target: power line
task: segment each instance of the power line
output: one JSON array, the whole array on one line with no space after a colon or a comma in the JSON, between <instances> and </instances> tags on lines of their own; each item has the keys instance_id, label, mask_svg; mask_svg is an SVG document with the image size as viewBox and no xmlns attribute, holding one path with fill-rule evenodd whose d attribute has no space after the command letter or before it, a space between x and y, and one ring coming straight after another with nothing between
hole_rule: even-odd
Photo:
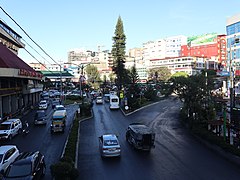
<instances>
[{"instance_id":1,"label":"power line","mask_svg":"<svg viewBox=\"0 0 240 180\"><path fill-rule=\"evenodd\" d=\"M0 7L5 14L16 24L17 24L18 27L26 34L28 38L30 38L33 43L34 41L34 44L38 46L47 56L53 60L53 62L60 66L60 72L61 70L61 65L58 63L47 53L29 36L23 28L21 28L21 26L6 12L0 5ZM24 47L24 50L34 59L49 71L50 73L55 74L54 72L53 72L41 62L33 55ZM23 39L24 42L31 48L39 55L45 60L50 64L49 61L46 60L46 58L45 58L35 49L28 43ZM20 45L20 44L13 36L14 41L18 44ZM7 33L11 36L12 36L12 35L5 31Z\"/></svg>"},{"instance_id":2,"label":"power line","mask_svg":"<svg viewBox=\"0 0 240 180\"><path fill-rule=\"evenodd\" d=\"M61 65L55 61L43 48L34 41L22 27L4 10L0 5L1 10L16 24L25 34L35 45L39 48L52 60L53 60L53 62L59 65L60 67Z\"/></svg>"}]
</instances>

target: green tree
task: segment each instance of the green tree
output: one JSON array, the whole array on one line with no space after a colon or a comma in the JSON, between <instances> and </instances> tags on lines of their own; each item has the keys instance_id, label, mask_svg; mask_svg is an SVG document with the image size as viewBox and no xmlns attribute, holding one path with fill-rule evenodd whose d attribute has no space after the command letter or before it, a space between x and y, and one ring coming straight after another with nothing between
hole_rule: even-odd
<instances>
[{"instance_id":1,"label":"green tree","mask_svg":"<svg viewBox=\"0 0 240 180\"><path fill-rule=\"evenodd\" d=\"M196 123L205 123L209 120L213 120L213 112L214 110L213 101L211 97L210 93L213 88L213 81L211 78L207 77L203 74L198 74L200 75L196 75L188 77L181 76L172 78L173 86L173 90L184 103L184 110L188 121L191 127Z\"/></svg>"},{"instance_id":2,"label":"green tree","mask_svg":"<svg viewBox=\"0 0 240 180\"><path fill-rule=\"evenodd\" d=\"M119 15L118 20L116 26L115 32L115 36L113 36L113 40L112 51L111 51L113 58L113 71L116 75L117 79L117 84L119 89L121 89L122 85L123 83L124 85L124 73L122 72L125 72L125 56L126 42L126 37L124 33L123 23L121 18Z\"/></svg>"},{"instance_id":3,"label":"green tree","mask_svg":"<svg viewBox=\"0 0 240 180\"><path fill-rule=\"evenodd\" d=\"M98 71L96 66L92 65L89 65L86 67L86 71L88 79L89 82L93 82L92 83L101 81L100 75Z\"/></svg>"},{"instance_id":4,"label":"green tree","mask_svg":"<svg viewBox=\"0 0 240 180\"><path fill-rule=\"evenodd\" d=\"M177 72L173 74L172 77L172 78L181 76L186 77L188 77L188 74L185 72Z\"/></svg>"},{"instance_id":5,"label":"green tree","mask_svg":"<svg viewBox=\"0 0 240 180\"><path fill-rule=\"evenodd\" d=\"M156 68L153 68L149 70L149 75L151 79L157 82L158 81L166 81L170 79L171 77L171 71L166 67L160 67Z\"/></svg>"},{"instance_id":6,"label":"green tree","mask_svg":"<svg viewBox=\"0 0 240 180\"><path fill-rule=\"evenodd\" d=\"M136 70L136 66L135 65L131 68L130 72L129 77L130 75L131 82L134 84L139 81L139 76Z\"/></svg>"},{"instance_id":7,"label":"green tree","mask_svg":"<svg viewBox=\"0 0 240 180\"><path fill-rule=\"evenodd\" d=\"M115 75L112 73L110 73L109 76L110 83L113 83L115 78Z\"/></svg>"}]
</instances>

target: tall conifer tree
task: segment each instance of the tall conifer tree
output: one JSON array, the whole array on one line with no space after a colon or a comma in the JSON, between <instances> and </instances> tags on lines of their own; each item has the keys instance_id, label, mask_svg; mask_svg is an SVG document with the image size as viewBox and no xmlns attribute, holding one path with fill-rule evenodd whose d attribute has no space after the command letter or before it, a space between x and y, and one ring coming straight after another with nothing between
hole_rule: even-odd
<instances>
[{"instance_id":1,"label":"tall conifer tree","mask_svg":"<svg viewBox=\"0 0 240 180\"><path fill-rule=\"evenodd\" d=\"M121 89L124 82L124 73L126 72L125 65L125 56L126 42L126 37L124 33L123 23L121 18L119 15L118 20L116 26L115 32L115 36L113 36L112 54L113 58L113 72L116 74L117 80L116 82L119 89Z\"/></svg>"}]
</instances>

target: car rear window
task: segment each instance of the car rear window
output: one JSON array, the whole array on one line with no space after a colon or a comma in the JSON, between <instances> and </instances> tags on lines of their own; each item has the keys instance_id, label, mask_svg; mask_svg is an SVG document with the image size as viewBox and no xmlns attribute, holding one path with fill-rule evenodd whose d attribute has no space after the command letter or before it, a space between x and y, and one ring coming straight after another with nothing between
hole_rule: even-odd
<instances>
[{"instance_id":1,"label":"car rear window","mask_svg":"<svg viewBox=\"0 0 240 180\"><path fill-rule=\"evenodd\" d=\"M118 145L118 141L116 140L105 140L104 142L104 146L107 146Z\"/></svg>"},{"instance_id":2,"label":"car rear window","mask_svg":"<svg viewBox=\"0 0 240 180\"><path fill-rule=\"evenodd\" d=\"M112 99L112 102L118 102L118 99Z\"/></svg>"}]
</instances>

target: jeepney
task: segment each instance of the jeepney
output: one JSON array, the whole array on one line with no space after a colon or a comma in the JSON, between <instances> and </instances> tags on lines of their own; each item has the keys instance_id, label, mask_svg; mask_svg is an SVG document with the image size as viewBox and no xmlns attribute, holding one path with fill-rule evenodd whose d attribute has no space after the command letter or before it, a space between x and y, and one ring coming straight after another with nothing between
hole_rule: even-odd
<instances>
[{"instance_id":1,"label":"jeepney","mask_svg":"<svg viewBox=\"0 0 240 180\"><path fill-rule=\"evenodd\" d=\"M54 112L52 117L51 128L51 133L60 132L64 132L65 127L66 115L66 110L58 110Z\"/></svg>"}]
</instances>

